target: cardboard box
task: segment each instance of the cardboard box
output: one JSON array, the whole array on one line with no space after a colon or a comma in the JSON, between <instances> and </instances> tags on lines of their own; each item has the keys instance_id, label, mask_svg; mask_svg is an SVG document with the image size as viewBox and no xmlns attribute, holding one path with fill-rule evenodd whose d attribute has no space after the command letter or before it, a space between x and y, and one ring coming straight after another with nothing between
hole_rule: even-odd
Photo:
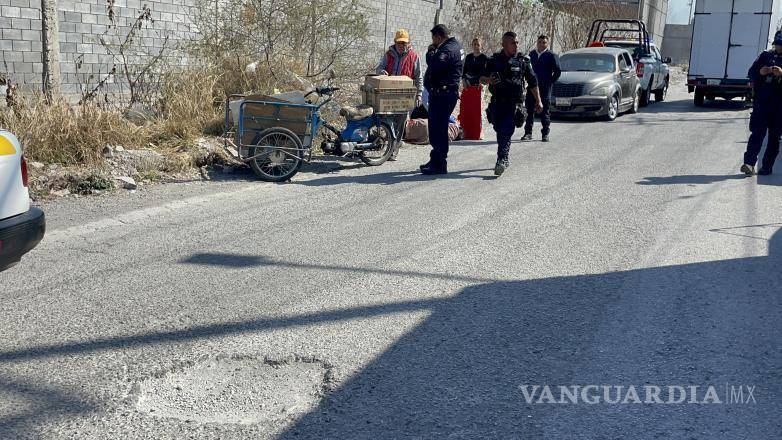
<instances>
[{"instance_id":1,"label":"cardboard box","mask_svg":"<svg viewBox=\"0 0 782 440\"><path fill-rule=\"evenodd\" d=\"M415 89L415 87L412 79L406 76L369 75L365 77L365 86L374 89L386 89L390 88L394 89L407 88L411 88Z\"/></svg>"},{"instance_id":2,"label":"cardboard box","mask_svg":"<svg viewBox=\"0 0 782 440\"><path fill-rule=\"evenodd\" d=\"M362 92L365 104L373 107L374 111L378 113L396 113L409 112L414 108L417 92L416 88L378 89L366 87L362 87Z\"/></svg>"}]
</instances>

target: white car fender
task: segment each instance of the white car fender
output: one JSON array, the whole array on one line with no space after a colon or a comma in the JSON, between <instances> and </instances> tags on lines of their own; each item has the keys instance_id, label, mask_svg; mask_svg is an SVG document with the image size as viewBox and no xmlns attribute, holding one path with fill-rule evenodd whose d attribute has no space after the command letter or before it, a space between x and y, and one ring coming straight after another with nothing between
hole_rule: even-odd
<instances>
[{"instance_id":1,"label":"white car fender","mask_svg":"<svg viewBox=\"0 0 782 440\"><path fill-rule=\"evenodd\" d=\"M0 220L27 212L30 208L29 189L23 185L22 173L21 169L23 151L20 143L16 136L5 130L0 130Z\"/></svg>"}]
</instances>

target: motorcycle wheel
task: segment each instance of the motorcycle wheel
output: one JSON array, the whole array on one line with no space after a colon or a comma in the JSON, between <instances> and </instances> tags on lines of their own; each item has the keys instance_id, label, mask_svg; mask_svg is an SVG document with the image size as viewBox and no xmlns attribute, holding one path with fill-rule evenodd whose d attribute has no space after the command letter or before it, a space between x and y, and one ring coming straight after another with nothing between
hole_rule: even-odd
<instances>
[{"instance_id":1,"label":"motorcycle wheel","mask_svg":"<svg viewBox=\"0 0 782 440\"><path fill-rule=\"evenodd\" d=\"M375 148L371 150L364 150L360 152L359 157L361 161L370 166L378 166L383 164L390 158L393 153L393 148L396 141L393 138L391 131L385 124L379 125L375 125L370 128L368 135L369 142L375 144Z\"/></svg>"}]
</instances>

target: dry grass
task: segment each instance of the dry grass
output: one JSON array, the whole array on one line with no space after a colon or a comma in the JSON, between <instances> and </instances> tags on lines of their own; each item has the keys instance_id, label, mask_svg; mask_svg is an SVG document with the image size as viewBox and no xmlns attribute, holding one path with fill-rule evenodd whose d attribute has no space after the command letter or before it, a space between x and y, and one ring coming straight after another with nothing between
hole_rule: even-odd
<instances>
[{"instance_id":1,"label":"dry grass","mask_svg":"<svg viewBox=\"0 0 782 440\"><path fill-rule=\"evenodd\" d=\"M126 109L112 103L111 99L101 102L90 101L77 105L70 105L64 100L57 100L49 105L41 95L17 96L12 108L0 109L0 125L16 134L25 147L28 159L41 162L74 165L100 166L104 161L102 151L107 146L120 145L127 149L151 148L166 156L167 162L162 171L178 172L195 166L201 166L214 159L229 162L228 156L200 158L195 140L205 135L218 136L224 132L224 100L227 95L235 93L271 93L277 90L299 90L313 86L292 73L298 66L279 67L280 72L287 72L284 80L271 77L268 67L260 63L255 72L245 71L246 61L224 59L221 63L173 70L162 78L160 91L153 101L144 105L155 114L138 126L123 115ZM329 117L328 109L323 116Z\"/></svg>"},{"instance_id":2,"label":"dry grass","mask_svg":"<svg viewBox=\"0 0 782 440\"><path fill-rule=\"evenodd\" d=\"M93 104L72 106L62 100L49 104L40 96L32 96L18 99L14 108L0 111L0 125L15 133L25 147L26 155L33 160L49 163L72 164L96 164L102 160L100 152L107 145L121 145L129 147L146 144L149 135L145 129L134 125L125 119L119 111L105 109Z\"/></svg>"}]
</instances>

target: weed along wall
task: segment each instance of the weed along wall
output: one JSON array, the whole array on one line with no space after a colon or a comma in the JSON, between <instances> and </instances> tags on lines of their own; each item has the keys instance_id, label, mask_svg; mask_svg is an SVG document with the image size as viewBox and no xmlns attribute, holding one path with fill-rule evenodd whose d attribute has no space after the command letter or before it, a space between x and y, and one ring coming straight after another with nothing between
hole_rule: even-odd
<instances>
[{"instance_id":1,"label":"weed along wall","mask_svg":"<svg viewBox=\"0 0 782 440\"><path fill-rule=\"evenodd\" d=\"M135 0L57 0L57 42L61 91L67 95L80 95L89 92L103 81L102 90L119 88L120 75L109 75L114 65L121 69L125 60L132 64L134 58L153 57L162 50L168 55L182 53L173 50L200 35L192 16L198 0L167 0L163 1ZM0 0L0 86L7 82L18 85L22 90L40 90L43 80L42 4L52 0ZM389 46L396 28L403 27L410 29L413 43L422 53L430 42L430 31L440 0L360 0L372 11L368 15L370 41L376 53L370 57L379 59L384 48ZM130 28L144 14L143 5L149 6L148 17L143 20L143 28L137 33L138 43L120 50L119 46L128 34ZM455 0L445 0L442 16L445 22L454 14ZM180 55L172 55L180 58L176 62L188 62Z\"/></svg>"}]
</instances>

